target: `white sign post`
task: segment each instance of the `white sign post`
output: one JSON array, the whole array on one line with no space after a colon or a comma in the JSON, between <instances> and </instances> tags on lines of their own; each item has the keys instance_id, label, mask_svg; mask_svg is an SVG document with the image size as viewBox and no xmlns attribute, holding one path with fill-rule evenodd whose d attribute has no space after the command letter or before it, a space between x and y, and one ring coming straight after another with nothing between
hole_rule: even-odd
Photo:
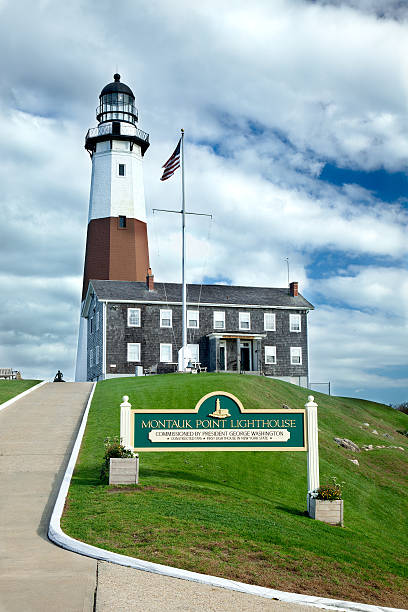
<instances>
[{"instance_id":1,"label":"white sign post","mask_svg":"<svg viewBox=\"0 0 408 612\"><path fill-rule=\"evenodd\" d=\"M131 405L128 400L129 400L129 396L123 396L123 401L120 405L120 438L121 442L125 448L131 450L133 445L131 438Z\"/></svg>"},{"instance_id":2,"label":"white sign post","mask_svg":"<svg viewBox=\"0 0 408 612\"><path fill-rule=\"evenodd\" d=\"M318 441L318 428L317 409L318 405L314 401L314 397L310 395L305 406L307 414L308 449L307 454L307 476L308 484L307 507L309 514L310 508L310 499L311 493L317 489L320 485L319 476L319 464Z\"/></svg>"}]
</instances>

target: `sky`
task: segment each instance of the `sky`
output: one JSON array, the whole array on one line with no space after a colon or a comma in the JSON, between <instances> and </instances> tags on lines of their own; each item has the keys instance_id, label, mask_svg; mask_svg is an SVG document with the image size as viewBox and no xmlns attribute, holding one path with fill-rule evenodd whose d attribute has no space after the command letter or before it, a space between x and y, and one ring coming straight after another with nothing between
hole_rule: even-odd
<instances>
[{"instance_id":1,"label":"sky","mask_svg":"<svg viewBox=\"0 0 408 612\"><path fill-rule=\"evenodd\" d=\"M83 146L87 129L96 126L95 110L101 90L117 70L136 95L140 128L150 134L151 145L143 160L151 262L156 281L180 281L180 221L177 215L153 214L152 208L180 208L180 173L161 183L161 169L185 129L186 204L189 211L211 213L214 218L188 217L188 281L283 287L287 285L287 257L291 281L298 281L301 293L316 307L309 315L310 382L331 384L332 393L394 404L408 400L408 282L407 261L408 179L408 7L405 1L381 0L207 0L203 3L180 0L109 0L60 2L48 0L0 0L0 136L3 149L0 166L1 252L0 366L20 370L24 378L52 378L59 367L67 380L73 379L75 361L90 185L91 161ZM314 387L327 392L327 384Z\"/></svg>"}]
</instances>

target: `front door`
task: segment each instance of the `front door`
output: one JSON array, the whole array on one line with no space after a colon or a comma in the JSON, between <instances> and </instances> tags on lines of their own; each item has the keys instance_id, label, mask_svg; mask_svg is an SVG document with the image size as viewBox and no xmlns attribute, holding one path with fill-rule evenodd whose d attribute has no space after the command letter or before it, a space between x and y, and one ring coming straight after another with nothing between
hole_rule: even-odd
<instances>
[{"instance_id":1,"label":"front door","mask_svg":"<svg viewBox=\"0 0 408 612\"><path fill-rule=\"evenodd\" d=\"M227 370L226 365L226 345L225 341L220 341L219 350L219 356L218 365L217 369L223 371Z\"/></svg>"},{"instance_id":2,"label":"front door","mask_svg":"<svg viewBox=\"0 0 408 612\"><path fill-rule=\"evenodd\" d=\"M250 347L250 343L248 342L241 342L240 351L241 372L242 371L249 371L251 370Z\"/></svg>"}]
</instances>

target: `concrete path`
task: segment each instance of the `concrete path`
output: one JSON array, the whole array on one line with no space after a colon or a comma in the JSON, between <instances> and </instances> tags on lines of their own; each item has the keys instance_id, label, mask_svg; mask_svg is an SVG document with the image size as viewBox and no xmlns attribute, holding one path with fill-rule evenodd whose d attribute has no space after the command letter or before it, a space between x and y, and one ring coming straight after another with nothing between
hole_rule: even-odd
<instances>
[{"instance_id":1,"label":"concrete path","mask_svg":"<svg viewBox=\"0 0 408 612\"><path fill-rule=\"evenodd\" d=\"M98 585L94 612L249 612L316 612L318 608L275 601L261 597L160 575L141 571L104 562L98 562Z\"/></svg>"},{"instance_id":2,"label":"concrete path","mask_svg":"<svg viewBox=\"0 0 408 612\"><path fill-rule=\"evenodd\" d=\"M279 602L224 589L166 577L96 560L63 550L50 542L46 537L50 518L92 384L88 383L49 383L0 412L0 612L195 612L253 612L278 610L300 612L317 609Z\"/></svg>"},{"instance_id":3,"label":"concrete path","mask_svg":"<svg viewBox=\"0 0 408 612\"><path fill-rule=\"evenodd\" d=\"M0 412L0 612L38 611L45 612L64 611L89 612L93 609L97 561L65 551L51 543L47 538L49 520L91 388L92 383L49 383Z\"/></svg>"}]
</instances>

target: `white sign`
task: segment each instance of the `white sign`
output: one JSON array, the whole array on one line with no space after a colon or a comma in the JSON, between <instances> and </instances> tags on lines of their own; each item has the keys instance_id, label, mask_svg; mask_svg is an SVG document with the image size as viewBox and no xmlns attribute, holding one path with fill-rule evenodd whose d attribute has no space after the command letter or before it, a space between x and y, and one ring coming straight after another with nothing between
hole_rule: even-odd
<instances>
[{"instance_id":1,"label":"white sign","mask_svg":"<svg viewBox=\"0 0 408 612\"><path fill-rule=\"evenodd\" d=\"M156 429L149 432L149 440L153 443L187 443L220 442L224 443L229 442L233 443L236 442L287 442L290 437L290 432L286 429L253 429L231 430L186 429L172 430L158 430Z\"/></svg>"}]
</instances>

